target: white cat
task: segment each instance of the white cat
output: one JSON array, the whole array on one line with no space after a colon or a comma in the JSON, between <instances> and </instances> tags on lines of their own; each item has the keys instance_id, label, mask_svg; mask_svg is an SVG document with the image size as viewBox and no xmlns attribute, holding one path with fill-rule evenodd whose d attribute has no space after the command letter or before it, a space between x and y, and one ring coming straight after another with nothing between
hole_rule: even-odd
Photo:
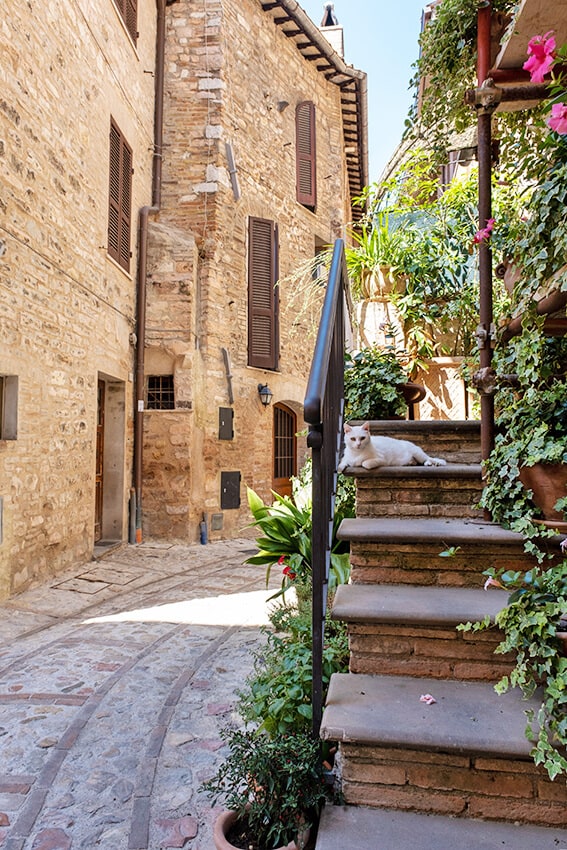
<instances>
[{"instance_id":1,"label":"white cat","mask_svg":"<svg viewBox=\"0 0 567 850\"><path fill-rule=\"evenodd\" d=\"M371 436L369 422L359 426L352 426L345 422L344 426L345 438L345 449L337 470L341 472L348 467L362 467L369 469L386 466L405 466L410 465L441 466L447 464L444 459L430 457L419 447L410 441L396 439L384 436Z\"/></svg>"}]
</instances>

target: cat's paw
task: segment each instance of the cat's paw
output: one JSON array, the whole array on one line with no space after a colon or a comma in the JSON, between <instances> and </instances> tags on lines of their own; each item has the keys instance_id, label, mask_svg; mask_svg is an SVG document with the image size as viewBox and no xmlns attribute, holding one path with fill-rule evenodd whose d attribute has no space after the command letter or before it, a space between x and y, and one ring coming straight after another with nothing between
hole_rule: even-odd
<instances>
[{"instance_id":1,"label":"cat's paw","mask_svg":"<svg viewBox=\"0 0 567 850\"><path fill-rule=\"evenodd\" d=\"M367 459L362 462L361 466L367 469L371 469L379 467L381 464L379 460L377 459Z\"/></svg>"},{"instance_id":2,"label":"cat's paw","mask_svg":"<svg viewBox=\"0 0 567 850\"><path fill-rule=\"evenodd\" d=\"M433 466L442 466L447 465L447 461L443 459L439 458L429 458L431 459L424 464L424 465Z\"/></svg>"}]
</instances>

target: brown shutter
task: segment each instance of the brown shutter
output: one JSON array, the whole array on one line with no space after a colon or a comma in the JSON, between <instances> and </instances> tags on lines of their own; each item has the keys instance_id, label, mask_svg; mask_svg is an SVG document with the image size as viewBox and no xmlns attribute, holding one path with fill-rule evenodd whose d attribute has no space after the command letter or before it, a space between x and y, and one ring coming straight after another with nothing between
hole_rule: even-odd
<instances>
[{"instance_id":1,"label":"brown shutter","mask_svg":"<svg viewBox=\"0 0 567 850\"><path fill-rule=\"evenodd\" d=\"M128 272L130 265L131 194L132 184L132 152L115 123L111 119L110 138L109 175L109 209L108 232L108 253Z\"/></svg>"},{"instance_id":2,"label":"brown shutter","mask_svg":"<svg viewBox=\"0 0 567 850\"><path fill-rule=\"evenodd\" d=\"M316 162L315 139L315 108L313 103L308 100L299 104L296 108L296 183L297 199L302 205L314 208L316 204Z\"/></svg>"},{"instance_id":3,"label":"brown shutter","mask_svg":"<svg viewBox=\"0 0 567 850\"><path fill-rule=\"evenodd\" d=\"M278 365L278 317L277 313L278 301L276 284L277 278L277 227L273 221L250 217L249 222L248 307L248 362L250 366L274 370Z\"/></svg>"},{"instance_id":4,"label":"brown shutter","mask_svg":"<svg viewBox=\"0 0 567 850\"><path fill-rule=\"evenodd\" d=\"M138 37L137 26L137 0L115 0L115 3L123 19L127 30L134 42L136 42Z\"/></svg>"}]
</instances>

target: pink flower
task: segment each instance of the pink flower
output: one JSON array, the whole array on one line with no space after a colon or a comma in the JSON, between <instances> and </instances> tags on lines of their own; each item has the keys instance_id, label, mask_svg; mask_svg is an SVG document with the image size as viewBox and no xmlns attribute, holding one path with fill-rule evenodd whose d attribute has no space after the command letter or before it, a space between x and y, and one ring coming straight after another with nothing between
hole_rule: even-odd
<instances>
[{"instance_id":1,"label":"pink flower","mask_svg":"<svg viewBox=\"0 0 567 850\"><path fill-rule=\"evenodd\" d=\"M523 66L523 69L529 71L532 83L543 83L545 74L549 72L555 61L555 54L556 44L555 39L552 35L553 31L550 31L543 36L538 35L529 40L527 52L529 57Z\"/></svg>"},{"instance_id":2,"label":"pink flower","mask_svg":"<svg viewBox=\"0 0 567 850\"><path fill-rule=\"evenodd\" d=\"M430 694L424 694L420 696L420 700L421 702L425 702L427 705L431 705L436 703L436 699Z\"/></svg>"},{"instance_id":3,"label":"pink flower","mask_svg":"<svg viewBox=\"0 0 567 850\"><path fill-rule=\"evenodd\" d=\"M505 589L503 585L497 580L493 578L489 578L485 581L484 586L484 590L488 590L489 587L495 587L503 589Z\"/></svg>"},{"instance_id":4,"label":"pink flower","mask_svg":"<svg viewBox=\"0 0 567 850\"><path fill-rule=\"evenodd\" d=\"M557 103L552 106L551 111L551 116L546 122L551 129L560 134L567 134L567 105L563 103Z\"/></svg>"},{"instance_id":5,"label":"pink flower","mask_svg":"<svg viewBox=\"0 0 567 850\"><path fill-rule=\"evenodd\" d=\"M489 238L493 229L495 221L493 218L487 220L485 228L481 229L474 234L473 240L473 244L479 244Z\"/></svg>"}]
</instances>

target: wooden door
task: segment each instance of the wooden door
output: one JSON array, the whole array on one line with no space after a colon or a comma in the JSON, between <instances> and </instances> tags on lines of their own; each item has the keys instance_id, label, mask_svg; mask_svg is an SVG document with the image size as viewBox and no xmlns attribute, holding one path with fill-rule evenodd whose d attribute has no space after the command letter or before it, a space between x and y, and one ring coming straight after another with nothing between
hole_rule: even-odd
<instances>
[{"instance_id":1,"label":"wooden door","mask_svg":"<svg viewBox=\"0 0 567 850\"><path fill-rule=\"evenodd\" d=\"M104 435L105 393L105 382L99 379L98 384L97 415L96 436L95 488L95 505L94 538L95 542L101 540L102 536L103 481Z\"/></svg>"},{"instance_id":2,"label":"wooden door","mask_svg":"<svg viewBox=\"0 0 567 850\"><path fill-rule=\"evenodd\" d=\"M274 440L273 456L274 460L274 465L272 489L280 495L284 496L292 493L291 477L297 475L297 443L296 439L297 425L296 415L291 409L280 403L276 403L273 408L274 424L273 430Z\"/></svg>"}]
</instances>

